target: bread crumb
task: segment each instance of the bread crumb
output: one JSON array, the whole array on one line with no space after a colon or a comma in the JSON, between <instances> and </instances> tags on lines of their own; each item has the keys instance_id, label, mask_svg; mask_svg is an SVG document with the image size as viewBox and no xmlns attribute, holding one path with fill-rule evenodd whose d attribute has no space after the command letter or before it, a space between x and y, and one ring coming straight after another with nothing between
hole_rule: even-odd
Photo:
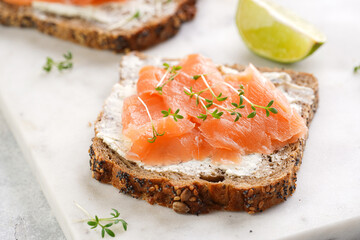
<instances>
[{"instance_id":1,"label":"bread crumb","mask_svg":"<svg viewBox=\"0 0 360 240\"><path fill-rule=\"evenodd\" d=\"M90 122L88 122L88 127L92 127L92 123Z\"/></svg>"}]
</instances>

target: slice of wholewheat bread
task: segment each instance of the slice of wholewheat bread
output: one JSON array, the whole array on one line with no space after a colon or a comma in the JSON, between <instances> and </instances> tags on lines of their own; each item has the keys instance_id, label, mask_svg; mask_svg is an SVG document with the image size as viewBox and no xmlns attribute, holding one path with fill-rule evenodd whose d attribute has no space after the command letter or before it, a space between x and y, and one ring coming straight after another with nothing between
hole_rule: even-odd
<instances>
[{"instance_id":1,"label":"slice of wholewheat bread","mask_svg":"<svg viewBox=\"0 0 360 240\"><path fill-rule=\"evenodd\" d=\"M166 167L150 167L124 158L117 149L126 149L125 143L117 140L121 134L121 117L118 113L121 109L121 101L124 97L123 93L129 90L129 86L136 84L139 69L143 66L148 64L161 65L162 60L155 60L137 53L124 56L120 68L120 82L114 86L113 92L106 102L95 124L95 136L89 151L90 155L90 165L93 177L101 182L111 184L122 192L147 201L152 204L157 204L171 208L179 213L189 213L193 214L206 213L213 210L224 209L230 211L245 211L249 213L261 212L266 209L287 199L296 189L297 172L301 163L306 139L301 139L297 142L286 146L270 155L262 155L256 167L252 169L246 165L242 167L253 172L241 172L236 175L229 174L225 166L217 166L210 162L200 163L200 169L196 172L193 167L181 169L182 165ZM311 91L312 97L312 102L297 102L299 111L309 127L318 105L318 83L315 77L310 74L281 69L258 68L263 72L285 72L291 76L292 84L305 87ZM240 71L244 70L244 66L233 65L228 68ZM165 59L166 62L177 60ZM114 104L117 100L119 104ZM254 161L250 158L249 162Z\"/></svg>"},{"instance_id":2,"label":"slice of wholewheat bread","mask_svg":"<svg viewBox=\"0 0 360 240\"><path fill-rule=\"evenodd\" d=\"M178 31L182 23L191 20L195 16L196 10L195 6L196 0L178 0L166 1L162 4L172 4L171 8L160 8L159 12L155 14L151 17L147 17L146 21L142 22L140 20L134 19L128 23L129 16L124 16L124 25L109 29L109 25L90 19L86 19L79 17L71 17L58 15L44 11L40 11L31 6L18 6L10 4L0 0L0 24L8 26L28 27L35 28L42 32L56 37L62 39L74 42L89 47L99 49L109 50L117 52L123 52L129 50L142 50L161 42L175 35ZM103 8L108 8L104 13L114 14L111 5L104 5ZM138 8L139 14L141 20L141 7ZM138 24L131 24L136 21L140 21ZM137 1L150 2L143 0L135 0Z\"/></svg>"}]
</instances>

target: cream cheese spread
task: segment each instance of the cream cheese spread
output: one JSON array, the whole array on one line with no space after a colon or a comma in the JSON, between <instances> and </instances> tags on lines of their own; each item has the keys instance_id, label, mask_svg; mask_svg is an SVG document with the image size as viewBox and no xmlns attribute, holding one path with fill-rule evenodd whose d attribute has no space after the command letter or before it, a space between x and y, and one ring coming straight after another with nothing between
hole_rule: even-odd
<instances>
[{"instance_id":1,"label":"cream cheese spread","mask_svg":"<svg viewBox=\"0 0 360 240\"><path fill-rule=\"evenodd\" d=\"M120 69L121 78L125 80L116 84L113 88L112 92L105 102L102 120L96 123L95 128L97 133L97 137L101 138L110 148L117 152L120 156L124 157L129 150L132 144L130 140L122 135L122 112L123 102L126 97L136 94L136 84L138 76L138 72L142 66L149 65L161 66L162 62L157 58L152 58L144 60L140 60L136 55L127 55L125 58ZM254 177L262 177L256 175L257 170L261 165L262 161L267 161L262 154L249 154L242 157L240 164L225 165L212 162L209 158L202 161L193 160L179 164L163 166L152 166L146 165L139 161L133 161L139 166L146 170L157 172L171 171L195 176L205 176L220 171L229 176L234 176L238 177L254 175ZM280 72L274 73L263 73L264 76L275 84L285 95L295 110L300 111L302 104L311 104L314 100L314 94L312 89L300 86L292 83L291 78L287 73ZM281 161L282 156L275 154L270 155L274 162ZM237 74L236 70L224 67L223 72L230 71Z\"/></svg>"},{"instance_id":2,"label":"cream cheese spread","mask_svg":"<svg viewBox=\"0 0 360 240\"><path fill-rule=\"evenodd\" d=\"M119 29L123 29L125 30L135 28L143 25L150 20L160 16L172 15L176 10L176 5L175 1L163 1L133 0L129 0L124 2L119 2L107 3L99 5L80 6L60 3L53 3L36 1L32 2L32 7L39 18L46 18L47 13L63 17L79 18L97 23L109 30Z\"/></svg>"}]
</instances>

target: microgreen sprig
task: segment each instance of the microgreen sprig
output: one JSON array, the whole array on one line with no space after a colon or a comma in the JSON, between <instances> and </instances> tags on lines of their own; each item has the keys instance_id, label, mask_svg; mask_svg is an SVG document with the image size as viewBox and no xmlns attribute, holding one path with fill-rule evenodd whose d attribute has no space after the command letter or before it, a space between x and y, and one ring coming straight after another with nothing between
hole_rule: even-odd
<instances>
[{"instance_id":1,"label":"microgreen sprig","mask_svg":"<svg viewBox=\"0 0 360 240\"><path fill-rule=\"evenodd\" d=\"M213 105L215 105L221 108L225 109L227 108L222 107L222 106L215 103L211 100L201 97L199 93L197 92L193 92L191 86L190 89L184 87L184 93L188 95L191 99L194 95L196 98L197 104L201 103L202 107L206 110L205 114L201 114L196 118L202 119L204 122L207 118L207 115L211 114L210 115L217 119L221 119L220 118L223 114L223 112L219 112L219 111L220 110L216 109L212 112L210 112L208 108L212 106ZM209 103L205 105L204 101L207 102Z\"/></svg>"},{"instance_id":2,"label":"microgreen sprig","mask_svg":"<svg viewBox=\"0 0 360 240\"><path fill-rule=\"evenodd\" d=\"M135 19L139 19L140 17L140 11L139 10L135 12L134 15L133 15L127 20L130 21L131 21Z\"/></svg>"},{"instance_id":3,"label":"microgreen sprig","mask_svg":"<svg viewBox=\"0 0 360 240\"><path fill-rule=\"evenodd\" d=\"M359 71L360 71L360 65L356 66L355 66L353 70L355 74L356 73Z\"/></svg>"},{"instance_id":4,"label":"microgreen sprig","mask_svg":"<svg viewBox=\"0 0 360 240\"><path fill-rule=\"evenodd\" d=\"M180 111L180 109L178 109L174 112L176 113L171 113L172 109L171 111L171 108L169 108L168 111L164 110L160 112L164 115L162 116L165 117L172 116L175 121L176 121L177 123L178 119L183 119L184 117L182 115L178 114Z\"/></svg>"},{"instance_id":5,"label":"microgreen sprig","mask_svg":"<svg viewBox=\"0 0 360 240\"><path fill-rule=\"evenodd\" d=\"M107 234L112 237L115 237L115 233L109 228L121 222L123 228L126 232L128 223L124 220L120 218L119 219L120 214L117 209L112 208L113 212L109 214L113 217L105 218L99 218L96 214L93 218L83 207L76 203L74 204L85 213L88 217L88 219L82 220L87 222L87 223L91 228L89 229L94 229L98 227L102 228L101 229L101 234L102 238L104 238L106 233Z\"/></svg>"},{"instance_id":6,"label":"microgreen sprig","mask_svg":"<svg viewBox=\"0 0 360 240\"><path fill-rule=\"evenodd\" d=\"M165 131L161 134L158 133L153 122L151 115L147 106L143 100L139 97L138 96L138 100L142 103L145 108L151 123L152 128L152 132L153 136L152 138L148 138L147 142L148 141L150 143L154 143L156 140L158 136L163 136L165 133Z\"/></svg>"},{"instance_id":7,"label":"microgreen sprig","mask_svg":"<svg viewBox=\"0 0 360 240\"><path fill-rule=\"evenodd\" d=\"M270 116L270 112L271 112L275 114L279 113L278 112L276 108L273 108L271 107L274 102L274 100L271 100L268 104L267 106L262 106L254 104L251 103L251 109L253 110L247 117L247 118L251 118L255 117L257 113L257 109L255 108L261 108L265 110L267 118L268 117Z\"/></svg>"},{"instance_id":8,"label":"microgreen sprig","mask_svg":"<svg viewBox=\"0 0 360 240\"><path fill-rule=\"evenodd\" d=\"M207 114L202 114L202 113L198 116L197 117L197 118L202 119L204 122L207 118Z\"/></svg>"},{"instance_id":9,"label":"microgreen sprig","mask_svg":"<svg viewBox=\"0 0 360 240\"><path fill-rule=\"evenodd\" d=\"M91 220L86 223L90 226L91 226L91 229L94 229L100 226L102 230L101 229L101 234L102 238L104 238L106 232L109 236L114 237L115 237L115 233L110 229L108 229L112 226L121 222L124 230L126 231L127 229L127 222L122 219L118 219L119 215L120 216L119 212L115 209L111 209L115 212L110 214L113 216L110 218L98 218L98 216L96 215L94 216L96 217L88 220ZM105 225L101 224L102 221L111 222L106 224Z\"/></svg>"},{"instance_id":10,"label":"microgreen sprig","mask_svg":"<svg viewBox=\"0 0 360 240\"><path fill-rule=\"evenodd\" d=\"M192 79L197 80L202 76L206 76L206 74L201 74L197 75L194 75L192 78Z\"/></svg>"},{"instance_id":11,"label":"microgreen sprig","mask_svg":"<svg viewBox=\"0 0 360 240\"><path fill-rule=\"evenodd\" d=\"M162 91L164 86L175 79L175 77L179 74L179 70L183 69L182 68L181 66L172 66L172 67L167 63L163 63L164 68L166 71L165 73L159 82L156 86L155 89L160 95L162 95ZM165 81L165 77L166 78L168 74L170 74L169 78Z\"/></svg>"},{"instance_id":12,"label":"microgreen sprig","mask_svg":"<svg viewBox=\"0 0 360 240\"><path fill-rule=\"evenodd\" d=\"M230 110L231 113L229 114L234 115L236 116L234 122L237 122L242 116L242 114L241 113L236 111L238 109L242 109L246 106L243 103L243 96L244 92L242 91L243 92L239 92L239 101L238 105L237 103L231 103L234 108Z\"/></svg>"},{"instance_id":13,"label":"microgreen sprig","mask_svg":"<svg viewBox=\"0 0 360 240\"><path fill-rule=\"evenodd\" d=\"M161 134L158 133L155 128L154 124L152 124L152 132L153 136L152 138L148 138L147 142L148 141L150 143L154 143L156 140L158 136L163 136L165 133L165 131Z\"/></svg>"},{"instance_id":14,"label":"microgreen sprig","mask_svg":"<svg viewBox=\"0 0 360 240\"><path fill-rule=\"evenodd\" d=\"M56 62L51 58L47 56L47 60L43 68L44 71L49 72L51 71L53 67L55 67L60 71L67 69L71 69L73 66L72 59L73 57L71 52L69 50L67 53L63 54L63 56L65 59L64 61Z\"/></svg>"},{"instance_id":15,"label":"microgreen sprig","mask_svg":"<svg viewBox=\"0 0 360 240\"><path fill-rule=\"evenodd\" d=\"M204 82L208 90L210 91L214 98L215 98L219 101L224 101L229 97L222 97L222 93L218 93L220 94L217 96L212 89L208 83L206 79L204 74L199 74L201 75L196 75L192 78L196 80L197 79L200 77Z\"/></svg>"},{"instance_id":16,"label":"microgreen sprig","mask_svg":"<svg viewBox=\"0 0 360 240\"><path fill-rule=\"evenodd\" d=\"M269 118L271 112L275 114L279 113L278 112L276 108L271 107L274 102L274 100L272 100L266 105L268 106L262 106L254 104L247 98L244 95L244 88L241 84L240 87L237 91L232 85L231 85L226 82L220 82L226 85L231 89L237 93L239 95L241 104L238 105L242 105L242 98L251 105L251 109L253 110L247 117L247 118L251 118L255 117L257 113L256 111L257 109L255 108L261 108L265 110L267 118L268 116ZM233 105L236 107L234 104Z\"/></svg>"},{"instance_id":17,"label":"microgreen sprig","mask_svg":"<svg viewBox=\"0 0 360 240\"><path fill-rule=\"evenodd\" d=\"M190 89L188 89L184 87L185 91L184 89L184 93L190 97L190 99L194 97L194 95L196 99L196 103L198 106L200 102L199 99L201 94L207 90L209 89L205 89L198 92L194 92L191 86ZM207 99L202 99L205 100ZM211 101L210 99L209 101Z\"/></svg>"},{"instance_id":18,"label":"microgreen sprig","mask_svg":"<svg viewBox=\"0 0 360 240\"><path fill-rule=\"evenodd\" d=\"M219 119L220 119L220 118L223 114L223 112L218 112L218 109L215 109L211 114L214 118Z\"/></svg>"}]
</instances>

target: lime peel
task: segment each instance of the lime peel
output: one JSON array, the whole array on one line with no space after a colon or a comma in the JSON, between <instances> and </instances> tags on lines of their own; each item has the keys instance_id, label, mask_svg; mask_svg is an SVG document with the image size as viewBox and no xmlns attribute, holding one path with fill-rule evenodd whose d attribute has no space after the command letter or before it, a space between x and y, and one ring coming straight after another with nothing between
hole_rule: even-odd
<instances>
[{"instance_id":1,"label":"lime peel","mask_svg":"<svg viewBox=\"0 0 360 240\"><path fill-rule=\"evenodd\" d=\"M255 53L261 56L278 62L289 63L298 61L310 55L326 41L326 37L312 25L289 11L267 0L239 0L238 8L236 18L237 25L241 36L248 47Z\"/></svg>"}]
</instances>

